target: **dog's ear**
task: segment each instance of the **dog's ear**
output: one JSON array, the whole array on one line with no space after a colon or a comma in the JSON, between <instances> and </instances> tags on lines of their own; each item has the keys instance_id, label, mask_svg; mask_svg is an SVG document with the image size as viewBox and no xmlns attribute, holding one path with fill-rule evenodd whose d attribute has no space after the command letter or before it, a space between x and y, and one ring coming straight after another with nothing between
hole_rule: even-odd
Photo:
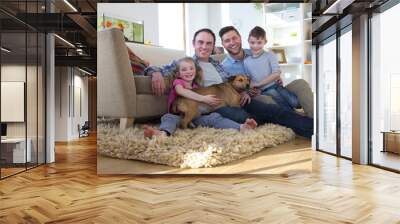
<instances>
[{"instance_id":1,"label":"dog's ear","mask_svg":"<svg viewBox=\"0 0 400 224\"><path fill-rule=\"evenodd\" d=\"M233 82L235 80L236 76L235 74L234 76L230 76L228 79L228 82Z\"/></svg>"}]
</instances>

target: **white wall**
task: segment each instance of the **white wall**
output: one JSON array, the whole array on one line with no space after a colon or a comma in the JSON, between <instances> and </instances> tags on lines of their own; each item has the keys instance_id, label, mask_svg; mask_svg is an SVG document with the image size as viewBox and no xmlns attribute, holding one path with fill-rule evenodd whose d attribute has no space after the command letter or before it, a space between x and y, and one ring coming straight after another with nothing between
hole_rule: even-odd
<instances>
[{"instance_id":1,"label":"white wall","mask_svg":"<svg viewBox=\"0 0 400 224\"><path fill-rule=\"evenodd\" d=\"M256 10L254 3L229 3L229 24L226 25L231 25L235 26L238 30L242 37L242 44L243 48L249 48L247 38L250 30L256 26L264 27L265 23L264 24L264 19L262 11Z\"/></svg>"},{"instance_id":2,"label":"white wall","mask_svg":"<svg viewBox=\"0 0 400 224\"><path fill-rule=\"evenodd\" d=\"M68 109L69 107L69 101L68 103L69 98L68 94L69 90L69 84L68 67L56 67L55 70L55 128L55 141L68 141L68 124L67 124L69 113Z\"/></svg>"},{"instance_id":3,"label":"white wall","mask_svg":"<svg viewBox=\"0 0 400 224\"><path fill-rule=\"evenodd\" d=\"M20 107L21 113L26 112L26 120L22 122L7 122L7 137L11 138L16 137L21 138L26 136L30 139L32 155L33 161L36 161L36 156L39 152L39 163L44 163L44 143L44 134L45 132L44 127L45 123L44 116L44 83L43 81L44 77L41 67L32 66L23 64L3 64L1 67L1 71L2 81L15 81L24 82L26 86L26 107L24 106ZM0 109L4 112L11 109L10 108L3 107ZM7 111L12 113L16 111ZM2 98L7 96L2 95Z\"/></svg>"},{"instance_id":4,"label":"white wall","mask_svg":"<svg viewBox=\"0 0 400 224\"><path fill-rule=\"evenodd\" d=\"M13 64L9 64L7 65L2 65L1 68L1 80L4 81L19 81L27 83L26 82L25 77L26 71L24 70L27 69L28 70L28 74L32 74L29 72L33 68L29 66L26 68L25 65ZM7 122L7 137L24 137L25 135L26 122ZM1 108L1 110L5 110L8 108Z\"/></svg>"},{"instance_id":5,"label":"white wall","mask_svg":"<svg viewBox=\"0 0 400 224\"><path fill-rule=\"evenodd\" d=\"M28 66L16 64L7 64L1 66L1 81L11 81L26 82L25 76L26 74L26 70L28 75L32 75L32 74L36 75L36 68L32 66ZM25 137L25 132L26 122L7 122L7 137ZM29 98L36 97L36 92L30 93L29 91L27 94ZM33 119L32 114L27 114L28 121L31 122ZM1 110L7 110L7 108L1 108ZM33 99L28 100L29 103ZM31 124L27 127L31 128ZM36 119L36 113L34 117ZM35 107L36 109L36 104Z\"/></svg>"},{"instance_id":6,"label":"white wall","mask_svg":"<svg viewBox=\"0 0 400 224\"><path fill-rule=\"evenodd\" d=\"M56 67L55 70L55 128L55 141L68 141L69 125L68 121L69 119L69 94L68 96L69 90L70 79L69 72L69 67Z\"/></svg>"},{"instance_id":7,"label":"white wall","mask_svg":"<svg viewBox=\"0 0 400 224\"><path fill-rule=\"evenodd\" d=\"M132 21L144 21L144 40L150 40L153 45L159 45L158 7L157 4L151 3L134 3L136 4L128 3L98 3L97 6L98 15L104 15L124 19Z\"/></svg>"},{"instance_id":8,"label":"white wall","mask_svg":"<svg viewBox=\"0 0 400 224\"><path fill-rule=\"evenodd\" d=\"M74 116L72 120L72 131L71 133L74 139L79 137L78 129L77 128L78 124L83 125L85 121L88 121L88 104L89 106L88 97L88 77L86 76L81 76L79 72L80 71L75 70L74 82L75 90L78 90L75 88L80 88L81 93L81 115L75 106L75 112ZM75 100L77 100L77 97L74 97ZM80 102L76 102L75 105L77 104Z\"/></svg>"},{"instance_id":9,"label":"white wall","mask_svg":"<svg viewBox=\"0 0 400 224\"><path fill-rule=\"evenodd\" d=\"M219 30L224 26L233 25L239 30L243 38L243 46L248 48L247 37L249 32L255 25L264 26L264 20L262 12L256 10L253 3L186 3L185 6L186 51L188 55L193 55L194 51L192 47L192 39L195 31L205 27L212 29L216 35L216 46L222 46L218 34ZM159 13L158 4L150 3L98 3L98 16L103 14L123 19L144 21L144 39L149 40L155 45L165 45L165 43L161 44L159 39L160 31L160 20L164 21ZM169 3L160 3L164 5ZM173 13L179 13L174 11Z\"/></svg>"},{"instance_id":10,"label":"white wall","mask_svg":"<svg viewBox=\"0 0 400 224\"><path fill-rule=\"evenodd\" d=\"M208 21L208 3L192 3L190 4L185 4L186 22L186 51L187 55L191 56L194 54L194 50L192 46L192 40L194 33L198 30L209 26Z\"/></svg>"},{"instance_id":11,"label":"white wall","mask_svg":"<svg viewBox=\"0 0 400 224\"><path fill-rule=\"evenodd\" d=\"M208 28L210 28L215 33L216 37L216 46L222 46L221 43L218 33L222 26L222 16L221 9L222 11L221 4L222 3L209 3L208 6L208 10L207 14L208 20ZM193 37L192 35L191 39Z\"/></svg>"},{"instance_id":12,"label":"white wall","mask_svg":"<svg viewBox=\"0 0 400 224\"><path fill-rule=\"evenodd\" d=\"M202 28L210 28L216 34L216 46L222 46L218 33L222 27L232 25L236 27L241 34L243 47L248 48L247 37L250 30L256 26L264 27L264 18L262 12L256 10L253 3L190 3L186 5L186 32L187 40L186 47L189 55L193 55L194 51L192 47L192 39L195 32L196 31Z\"/></svg>"},{"instance_id":13,"label":"white wall","mask_svg":"<svg viewBox=\"0 0 400 224\"><path fill-rule=\"evenodd\" d=\"M183 14L184 8L184 3L169 3L167 4L158 4L159 26L159 45L163 47L180 50L184 50L184 34L183 36L184 28L184 18Z\"/></svg>"},{"instance_id":14,"label":"white wall","mask_svg":"<svg viewBox=\"0 0 400 224\"><path fill-rule=\"evenodd\" d=\"M82 74L79 70L68 67L56 67L56 76L55 107L55 122L56 124L55 141L67 141L78 138L78 124L83 125L85 121L88 121L88 78L81 76ZM78 104L76 96L78 87L79 89L80 87L82 116L80 114L76 106Z\"/></svg>"}]
</instances>

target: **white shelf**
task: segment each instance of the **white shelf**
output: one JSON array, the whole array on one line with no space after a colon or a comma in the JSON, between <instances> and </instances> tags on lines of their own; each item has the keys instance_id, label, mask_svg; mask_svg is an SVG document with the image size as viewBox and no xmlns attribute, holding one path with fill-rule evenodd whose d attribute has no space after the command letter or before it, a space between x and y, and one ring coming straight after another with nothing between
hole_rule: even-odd
<instances>
[{"instance_id":1,"label":"white shelf","mask_svg":"<svg viewBox=\"0 0 400 224\"><path fill-rule=\"evenodd\" d=\"M264 18L265 26L269 43L265 49L270 51L283 50L288 63L280 64L281 70L290 75L289 81L300 78L304 79L311 84L312 68L312 64L304 64L305 61L310 59L312 39L311 36L312 19L311 12L311 5L304 4L300 4L296 7L293 8L294 5L286 4L280 4L272 5L268 4L265 8L265 16ZM298 35L292 36L291 34L295 33ZM277 47L274 43L279 44Z\"/></svg>"},{"instance_id":2,"label":"white shelf","mask_svg":"<svg viewBox=\"0 0 400 224\"><path fill-rule=\"evenodd\" d=\"M298 63L283 63L285 64L281 63L283 64L279 64L279 66L283 67L298 66L302 64Z\"/></svg>"},{"instance_id":3,"label":"white shelf","mask_svg":"<svg viewBox=\"0 0 400 224\"><path fill-rule=\"evenodd\" d=\"M266 26L267 28L272 29L280 29L287 28L296 27L300 25L299 21L295 21L293 22L286 22L271 24Z\"/></svg>"},{"instance_id":4,"label":"white shelf","mask_svg":"<svg viewBox=\"0 0 400 224\"><path fill-rule=\"evenodd\" d=\"M279 45L268 47L266 48L269 49L279 49L291 47L296 47L300 45L300 43L291 43L289 44L285 44Z\"/></svg>"}]
</instances>

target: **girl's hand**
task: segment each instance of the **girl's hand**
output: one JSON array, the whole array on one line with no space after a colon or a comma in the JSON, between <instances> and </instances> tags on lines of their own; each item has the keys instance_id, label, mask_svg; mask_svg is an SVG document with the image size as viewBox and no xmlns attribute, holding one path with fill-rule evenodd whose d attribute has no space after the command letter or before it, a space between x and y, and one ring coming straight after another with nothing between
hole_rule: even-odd
<instances>
[{"instance_id":1,"label":"girl's hand","mask_svg":"<svg viewBox=\"0 0 400 224\"><path fill-rule=\"evenodd\" d=\"M214 95L204 95L201 100L201 102L205 103L211 106L218 106L222 101L222 100L218 98Z\"/></svg>"}]
</instances>

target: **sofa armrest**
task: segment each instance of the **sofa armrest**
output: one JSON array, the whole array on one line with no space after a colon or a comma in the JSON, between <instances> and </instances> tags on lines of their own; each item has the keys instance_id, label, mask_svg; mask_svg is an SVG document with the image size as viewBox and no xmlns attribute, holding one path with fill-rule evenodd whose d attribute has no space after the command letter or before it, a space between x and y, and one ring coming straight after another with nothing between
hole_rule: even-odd
<instances>
[{"instance_id":1,"label":"sofa armrest","mask_svg":"<svg viewBox=\"0 0 400 224\"><path fill-rule=\"evenodd\" d=\"M130 65L129 58L122 32L118 29L114 28L101 31L98 32L97 66L97 83L98 87L97 98L97 115L101 116L121 118L130 118L135 116L136 110L136 91L135 84Z\"/></svg>"},{"instance_id":2,"label":"sofa armrest","mask_svg":"<svg viewBox=\"0 0 400 224\"><path fill-rule=\"evenodd\" d=\"M286 87L289 91L293 92L297 97L300 103L300 104L303 108L305 113L308 117L313 118L314 116L314 103L313 94L309 84L303 79L297 79L288 84Z\"/></svg>"},{"instance_id":3,"label":"sofa armrest","mask_svg":"<svg viewBox=\"0 0 400 224\"><path fill-rule=\"evenodd\" d=\"M151 76L134 76L135 83L137 94L148 94L152 95L151 78ZM170 81L173 80L169 77L164 77L164 81L166 85L166 90L165 94L167 94L169 93L172 82Z\"/></svg>"}]
</instances>

